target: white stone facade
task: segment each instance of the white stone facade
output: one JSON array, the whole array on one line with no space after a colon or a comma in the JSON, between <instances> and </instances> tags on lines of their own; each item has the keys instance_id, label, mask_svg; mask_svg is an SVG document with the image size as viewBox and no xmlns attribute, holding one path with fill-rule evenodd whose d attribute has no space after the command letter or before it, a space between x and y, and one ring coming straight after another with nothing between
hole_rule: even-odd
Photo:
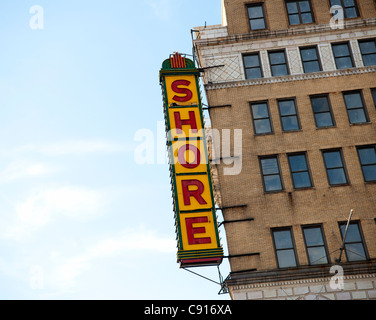
<instances>
[{"instance_id":1,"label":"white stone facade","mask_svg":"<svg viewBox=\"0 0 376 320\"><path fill-rule=\"evenodd\" d=\"M343 289L332 288L330 284L330 278L321 278L301 280L251 284L249 285L234 286L230 289L231 293L232 299L237 300L376 300L376 275L357 275L344 277Z\"/></svg>"},{"instance_id":2,"label":"white stone facade","mask_svg":"<svg viewBox=\"0 0 376 320\"><path fill-rule=\"evenodd\" d=\"M332 71L336 70L335 62L331 47L331 43L344 41L349 42L351 47L353 60L356 67L364 67L358 43L358 40L365 39L376 36L376 29L353 29L339 33L326 34L321 36L316 33L312 30L307 29L307 34L296 36L292 39L285 36L279 37L255 39L251 41L233 41L233 37L228 37L226 26L217 25L204 28L196 28L200 31L195 42L200 44L201 57L202 68L207 68L205 72L204 79L205 83L221 83L246 80L242 56L246 54L259 52L263 74L263 78L271 78L270 65L267 52L273 50L285 48L288 63L290 71L290 75L295 75L304 74L299 47L316 46L320 57L322 68L322 72ZM211 43L211 41L219 41L214 45L203 46L204 42Z\"/></svg>"}]
</instances>

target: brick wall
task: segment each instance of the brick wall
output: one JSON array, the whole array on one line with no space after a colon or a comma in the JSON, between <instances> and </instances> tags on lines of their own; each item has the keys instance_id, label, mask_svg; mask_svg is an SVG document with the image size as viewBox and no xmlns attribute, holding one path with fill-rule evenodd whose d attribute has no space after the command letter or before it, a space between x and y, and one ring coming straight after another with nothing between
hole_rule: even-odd
<instances>
[{"instance_id":1,"label":"brick wall","mask_svg":"<svg viewBox=\"0 0 376 320\"><path fill-rule=\"evenodd\" d=\"M250 32L250 27L248 22L247 5L258 3L264 3L264 5L268 29L272 31L290 28L284 0L225 0L224 4L225 4L229 34L242 34ZM331 17L329 0L311 0L312 8L316 24L329 24ZM357 4L359 9L360 17L355 19L366 19L375 17L376 7L374 0L357 0Z\"/></svg>"}]
</instances>

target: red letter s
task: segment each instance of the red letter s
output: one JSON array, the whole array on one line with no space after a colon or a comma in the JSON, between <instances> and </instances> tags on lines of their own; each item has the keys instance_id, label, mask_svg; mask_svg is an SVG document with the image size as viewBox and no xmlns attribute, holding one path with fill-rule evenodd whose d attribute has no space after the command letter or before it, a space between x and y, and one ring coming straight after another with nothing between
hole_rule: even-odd
<instances>
[{"instance_id":1,"label":"red letter s","mask_svg":"<svg viewBox=\"0 0 376 320\"><path fill-rule=\"evenodd\" d=\"M192 91L187 88L179 88L179 86L189 86L191 82L187 80L177 80L172 83L171 87L174 92L180 94L184 94L186 95L181 97L176 95L173 98L173 100L180 102L186 102L192 99L193 95Z\"/></svg>"}]
</instances>

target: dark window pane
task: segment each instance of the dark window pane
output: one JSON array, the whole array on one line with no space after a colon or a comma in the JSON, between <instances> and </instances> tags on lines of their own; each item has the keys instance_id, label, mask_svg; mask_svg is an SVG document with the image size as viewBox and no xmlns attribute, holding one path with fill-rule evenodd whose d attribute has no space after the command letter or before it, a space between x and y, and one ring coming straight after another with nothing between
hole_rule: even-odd
<instances>
[{"instance_id":1,"label":"dark window pane","mask_svg":"<svg viewBox=\"0 0 376 320\"><path fill-rule=\"evenodd\" d=\"M280 268L295 267L296 265L296 261L295 257L294 250L290 249L292 250L282 250L277 252L278 262L278 264Z\"/></svg>"},{"instance_id":2,"label":"dark window pane","mask_svg":"<svg viewBox=\"0 0 376 320\"><path fill-rule=\"evenodd\" d=\"M352 59L349 57L339 57L341 58L336 58L336 65L338 69L342 69L349 68L353 67Z\"/></svg>"},{"instance_id":3,"label":"dark window pane","mask_svg":"<svg viewBox=\"0 0 376 320\"><path fill-rule=\"evenodd\" d=\"M370 40L372 41L365 41L359 42L360 50L361 48L361 53L364 54L376 53L376 41L374 40Z\"/></svg>"},{"instance_id":4,"label":"dark window pane","mask_svg":"<svg viewBox=\"0 0 376 320\"><path fill-rule=\"evenodd\" d=\"M364 55L363 58L363 62L365 66L376 65L376 54L370 54L368 55Z\"/></svg>"},{"instance_id":5,"label":"dark window pane","mask_svg":"<svg viewBox=\"0 0 376 320\"><path fill-rule=\"evenodd\" d=\"M308 170L307 164L305 155L295 155L293 156L289 156L289 161L291 169L294 172L300 171L304 171Z\"/></svg>"},{"instance_id":6,"label":"dark window pane","mask_svg":"<svg viewBox=\"0 0 376 320\"><path fill-rule=\"evenodd\" d=\"M315 48L307 48L305 49L301 49L301 54L303 62L304 61L308 61L317 60L317 52Z\"/></svg>"},{"instance_id":7,"label":"dark window pane","mask_svg":"<svg viewBox=\"0 0 376 320\"><path fill-rule=\"evenodd\" d=\"M272 75L275 76L279 76L288 75L288 73L287 66L285 65L274 65L276 66L272 66Z\"/></svg>"},{"instance_id":8,"label":"dark window pane","mask_svg":"<svg viewBox=\"0 0 376 320\"><path fill-rule=\"evenodd\" d=\"M293 173L293 178L294 188L298 189L299 188L307 188L312 186L310 179L309 173L307 172L299 172L297 173Z\"/></svg>"},{"instance_id":9,"label":"dark window pane","mask_svg":"<svg viewBox=\"0 0 376 320\"><path fill-rule=\"evenodd\" d=\"M289 249L293 248L292 237L291 239L291 234L290 230L283 230L281 231L275 231L274 233L274 237L276 248L277 250L282 249Z\"/></svg>"},{"instance_id":10,"label":"dark window pane","mask_svg":"<svg viewBox=\"0 0 376 320\"><path fill-rule=\"evenodd\" d=\"M343 165L341 155L339 151L335 151L331 152L325 152L324 154L325 164L327 169L334 168L342 167Z\"/></svg>"},{"instance_id":11,"label":"dark window pane","mask_svg":"<svg viewBox=\"0 0 376 320\"><path fill-rule=\"evenodd\" d=\"M308 228L304 229L304 234L306 241L307 246L313 246L324 245L324 244L320 227L314 228Z\"/></svg>"},{"instance_id":12,"label":"dark window pane","mask_svg":"<svg viewBox=\"0 0 376 320\"><path fill-rule=\"evenodd\" d=\"M262 74L260 68L248 68L250 69L246 69L246 77L247 79L251 79L262 78Z\"/></svg>"},{"instance_id":13,"label":"dark window pane","mask_svg":"<svg viewBox=\"0 0 376 320\"><path fill-rule=\"evenodd\" d=\"M262 18L260 19L258 19L250 20L250 25L252 30L259 30L264 29L266 28L264 19Z\"/></svg>"},{"instance_id":14,"label":"dark window pane","mask_svg":"<svg viewBox=\"0 0 376 320\"><path fill-rule=\"evenodd\" d=\"M267 191L277 191L282 190L282 186L280 176L278 175L270 175L264 177L265 189Z\"/></svg>"},{"instance_id":15,"label":"dark window pane","mask_svg":"<svg viewBox=\"0 0 376 320\"><path fill-rule=\"evenodd\" d=\"M343 0L345 8L346 7L355 6L354 0Z\"/></svg>"},{"instance_id":16,"label":"dark window pane","mask_svg":"<svg viewBox=\"0 0 376 320\"><path fill-rule=\"evenodd\" d=\"M313 72L317 72L321 71L320 65L318 61L311 61L309 62L304 62L303 64L304 68L304 72L307 73Z\"/></svg>"},{"instance_id":17,"label":"dark window pane","mask_svg":"<svg viewBox=\"0 0 376 320\"><path fill-rule=\"evenodd\" d=\"M259 67L260 65L259 58L258 54L254 55L248 55L244 56L244 63L246 68L253 67Z\"/></svg>"},{"instance_id":18,"label":"dark window pane","mask_svg":"<svg viewBox=\"0 0 376 320\"><path fill-rule=\"evenodd\" d=\"M323 264L327 264L328 262L326 255L326 252L324 247L313 247L307 249L310 263L312 265Z\"/></svg>"},{"instance_id":19,"label":"dark window pane","mask_svg":"<svg viewBox=\"0 0 376 320\"><path fill-rule=\"evenodd\" d=\"M300 19L298 14L291 14L293 15L289 15L289 21L290 25L296 25L300 24Z\"/></svg>"},{"instance_id":20,"label":"dark window pane","mask_svg":"<svg viewBox=\"0 0 376 320\"><path fill-rule=\"evenodd\" d=\"M310 5L309 1L299 1L299 3L300 11L304 13L305 12L310 12L311 8L310 10Z\"/></svg>"},{"instance_id":21,"label":"dark window pane","mask_svg":"<svg viewBox=\"0 0 376 320\"><path fill-rule=\"evenodd\" d=\"M347 184L347 181L344 169L340 168L338 169L331 169L327 170L328 172L328 176L330 184L331 185Z\"/></svg>"},{"instance_id":22,"label":"dark window pane","mask_svg":"<svg viewBox=\"0 0 376 320\"><path fill-rule=\"evenodd\" d=\"M349 226L346 238L345 243L354 242L361 242L362 240L360 233L358 224L357 223L353 223L349 225ZM346 227L345 223L344 225L341 225L341 229L342 237L344 237Z\"/></svg>"},{"instance_id":23,"label":"dark window pane","mask_svg":"<svg viewBox=\"0 0 376 320\"><path fill-rule=\"evenodd\" d=\"M358 14L356 8L352 7L353 8L345 8L345 17L348 18L353 18L358 17Z\"/></svg>"},{"instance_id":24,"label":"dark window pane","mask_svg":"<svg viewBox=\"0 0 376 320\"><path fill-rule=\"evenodd\" d=\"M268 109L266 103L262 103L260 104L252 104L252 108L253 116L254 119L267 118L269 117Z\"/></svg>"},{"instance_id":25,"label":"dark window pane","mask_svg":"<svg viewBox=\"0 0 376 320\"><path fill-rule=\"evenodd\" d=\"M279 170L278 163L276 158L269 158L265 159L262 159L261 161L263 174L265 175L272 174L279 174Z\"/></svg>"},{"instance_id":26,"label":"dark window pane","mask_svg":"<svg viewBox=\"0 0 376 320\"><path fill-rule=\"evenodd\" d=\"M283 131L299 130L300 129L298 121L296 116L287 116L282 118L282 123Z\"/></svg>"},{"instance_id":27,"label":"dark window pane","mask_svg":"<svg viewBox=\"0 0 376 320\"><path fill-rule=\"evenodd\" d=\"M298 7L296 2L287 2L287 11L289 14L298 13Z\"/></svg>"},{"instance_id":28,"label":"dark window pane","mask_svg":"<svg viewBox=\"0 0 376 320\"><path fill-rule=\"evenodd\" d=\"M263 18L264 16L262 6L251 6L253 7L248 7L248 14L250 19L259 18Z\"/></svg>"},{"instance_id":29,"label":"dark window pane","mask_svg":"<svg viewBox=\"0 0 376 320\"><path fill-rule=\"evenodd\" d=\"M376 164L376 149L374 148L363 148L365 149L360 149L358 150L360 159L362 165Z\"/></svg>"},{"instance_id":30,"label":"dark window pane","mask_svg":"<svg viewBox=\"0 0 376 320\"><path fill-rule=\"evenodd\" d=\"M336 58L339 57L349 56L350 54L350 52L347 44L337 44L332 46L333 48L334 55Z\"/></svg>"},{"instance_id":31,"label":"dark window pane","mask_svg":"<svg viewBox=\"0 0 376 320\"><path fill-rule=\"evenodd\" d=\"M337 5L342 6L341 1L342 0L330 0L331 7L332 6Z\"/></svg>"},{"instance_id":32,"label":"dark window pane","mask_svg":"<svg viewBox=\"0 0 376 320\"><path fill-rule=\"evenodd\" d=\"M271 52L273 53L269 53L270 63L274 65L275 64L284 64L285 62L285 56L284 52Z\"/></svg>"},{"instance_id":33,"label":"dark window pane","mask_svg":"<svg viewBox=\"0 0 376 320\"><path fill-rule=\"evenodd\" d=\"M329 107L328 98L326 97L316 97L311 99L314 113L321 112L329 111L330 110Z\"/></svg>"},{"instance_id":34,"label":"dark window pane","mask_svg":"<svg viewBox=\"0 0 376 320\"><path fill-rule=\"evenodd\" d=\"M347 257L350 262L353 261L361 261L366 260L366 256L363 245L362 243L353 243L351 244L346 244L345 246Z\"/></svg>"},{"instance_id":35,"label":"dark window pane","mask_svg":"<svg viewBox=\"0 0 376 320\"><path fill-rule=\"evenodd\" d=\"M313 22L313 18L311 13L302 13L301 16L303 25L304 24L311 23Z\"/></svg>"},{"instance_id":36,"label":"dark window pane","mask_svg":"<svg viewBox=\"0 0 376 320\"><path fill-rule=\"evenodd\" d=\"M357 93L348 93L344 94L344 97L347 109L362 108L363 108L363 104L362 99L360 93L356 92Z\"/></svg>"},{"instance_id":37,"label":"dark window pane","mask_svg":"<svg viewBox=\"0 0 376 320\"><path fill-rule=\"evenodd\" d=\"M283 101L279 101L278 103L280 111L281 116L291 115L295 115L296 113L295 104L294 100L287 100Z\"/></svg>"},{"instance_id":38,"label":"dark window pane","mask_svg":"<svg viewBox=\"0 0 376 320\"><path fill-rule=\"evenodd\" d=\"M363 109L356 109L352 110L348 110L349 119L351 124L362 123L366 123L367 121L367 119L365 113Z\"/></svg>"},{"instance_id":39,"label":"dark window pane","mask_svg":"<svg viewBox=\"0 0 376 320\"><path fill-rule=\"evenodd\" d=\"M371 165L363 167L363 170L365 181L369 182L372 181L376 181L376 165Z\"/></svg>"},{"instance_id":40,"label":"dark window pane","mask_svg":"<svg viewBox=\"0 0 376 320\"><path fill-rule=\"evenodd\" d=\"M328 112L324 113L321 113L315 114L315 118L317 127L329 127L334 125L331 114Z\"/></svg>"},{"instance_id":41,"label":"dark window pane","mask_svg":"<svg viewBox=\"0 0 376 320\"><path fill-rule=\"evenodd\" d=\"M264 119L262 120L256 120L254 121L255 125L255 130L256 134L270 133L271 131L271 127L270 122L268 119Z\"/></svg>"}]
</instances>

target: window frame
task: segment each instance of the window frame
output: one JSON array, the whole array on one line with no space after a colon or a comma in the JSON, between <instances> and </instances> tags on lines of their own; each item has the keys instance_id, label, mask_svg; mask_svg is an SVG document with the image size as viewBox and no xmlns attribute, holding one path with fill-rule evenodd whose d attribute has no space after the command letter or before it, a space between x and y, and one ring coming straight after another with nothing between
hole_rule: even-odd
<instances>
[{"instance_id":1,"label":"window frame","mask_svg":"<svg viewBox=\"0 0 376 320\"><path fill-rule=\"evenodd\" d=\"M312 176L309 162L307 152L296 152L294 153L289 153L287 154L287 158L289 166L292 182L294 189L294 190L298 190L311 189L314 187L313 179ZM294 157L292 156L304 156L307 168L307 170L299 171L294 171L293 173L292 167L291 169L290 157ZM301 173L302 172L307 172L309 177L310 185L311 186L297 187L295 186L294 177L294 173Z\"/></svg>"},{"instance_id":2,"label":"window frame","mask_svg":"<svg viewBox=\"0 0 376 320\"><path fill-rule=\"evenodd\" d=\"M361 168L363 176L365 183L376 183L376 179L374 180L366 180L366 178L363 167L368 166L376 166L376 162L371 164L362 164L362 161L359 150L366 149L374 149L376 154L376 145L366 145L364 146L358 146L356 147L359 160L359 161Z\"/></svg>"},{"instance_id":3,"label":"window frame","mask_svg":"<svg viewBox=\"0 0 376 320\"><path fill-rule=\"evenodd\" d=\"M359 220L355 220L357 221L350 221L349 227L351 225L357 225L359 234L360 236L360 242L359 241L347 242L345 241L344 245L344 249L347 261L350 262L368 261L369 260L369 256L364 236L362 228ZM365 259L363 260L349 260L349 258L348 253L346 248L346 244L354 244L356 243L361 243L365 254ZM340 233L342 241L343 241L344 234L342 234L342 228L341 230L342 225L345 229L348 221L343 221L338 223Z\"/></svg>"},{"instance_id":4,"label":"window frame","mask_svg":"<svg viewBox=\"0 0 376 320\"><path fill-rule=\"evenodd\" d=\"M270 70L272 77L281 77L290 75L290 71L287 57L285 49L280 50L279 48L278 50L274 50L268 51L268 57L270 68ZM281 64L272 64L270 57L270 54L277 53L281 53L283 52L285 62ZM278 66L281 65L286 65L287 74L283 75L273 75L273 66Z\"/></svg>"},{"instance_id":5,"label":"window frame","mask_svg":"<svg viewBox=\"0 0 376 320\"><path fill-rule=\"evenodd\" d=\"M256 135L263 135L274 134L274 129L272 123L271 115L270 112L269 103L267 100L264 100L260 101L255 101L249 102L251 115L252 119L253 128L255 136ZM268 116L267 118L263 118L255 119L254 117L253 110L252 106L256 104L263 104L261 103L265 103L267 108ZM258 133L257 132L255 122L257 120L264 120L267 119L269 120L270 130L271 130L270 132Z\"/></svg>"},{"instance_id":6,"label":"window frame","mask_svg":"<svg viewBox=\"0 0 376 320\"><path fill-rule=\"evenodd\" d=\"M307 23L303 23L302 17L302 11L301 13L300 7L298 3L303 0L286 0L284 1L288 20L289 26L297 26L316 23L313 8L311 1L312 0L307 0L309 3L311 16L312 18L312 22ZM294 2L297 4L298 12L298 13L289 13L287 4ZM290 17L291 15L295 15L297 14L299 17L300 24L291 24L290 21ZM303 13L307 13L308 12L303 12Z\"/></svg>"},{"instance_id":7,"label":"window frame","mask_svg":"<svg viewBox=\"0 0 376 320\"><path fill-rule=\"evenodd\" d=\"M264 78L264 76L261 59L260 58L260 54L259 52L255 52L253 53L246 53L242 55L242 58L244 67L245 79L248 80ZM248 56L257 56L259 64L259 67L247 67L245 61L245 57L247 57ZM259 78L248 78L247 75L247 69L256 69L256 68L260 69L261 77Z\"/></svg>"},{"instance_id":8,"label":"window frame","mask_svg":"<svg viewBox=\"0 0 376 320\"><path fill-rule=\"evenodd\" d=\"M264 156L260 156L258 157L259 161L259 165L260 171L263 187L264 193L275 193L284 192L285 188L284 187L283 178L280 165L279 156L277 155L268 155ZM280 180L281 188L282 189L274 190L268 190L266 189L266 185L264 177L266 176L270 176L277 175L277 174L264 174L264 172L262 162L263 159L276 159L277 166L278 168L278 175Z\"/></svg>"},{"instance_id":9,"label":"window frame","mask_svg":"<svg viewBox=\"0 0 376 320\"><path fill-rule=\"evenodd\" d=\"M326 172L328 182L331 187L343 186L347 186L350 185L350 182L347 170L345 160L344 162L343 152L341 148L337 148L335 149L329 149L321 150L323 159L324 165ZM334 152L338 152L340 156L342 164L342 167L338 167L328 168L327 167L324 154L327 153L331 153ZM329 170L340 169L338 168L342 168L343 169L346 181L345 183L332 184L330 181L330 179L328 171Z\"/></svg>"},{"instance_id":10,"label":"window frame","mask_svg":"<svg viewBox=\"0 0 376 320\"><path fill-rule=\"evenodd\" d=\"M277 99L277 102L280 120L281 126L283 132L292 132L301 131L302 127L301 126L300 119L297 106L296 99L297 98L293 97L291 98L287 98ZM294 105L295 113L294 115L282 115L281 113L280 102L284 102L285 101L293 101ZM295 116L297 121L298 127L299 128L295 129L285 130L284 127L282 119L288 117L293 117L291 116Z\"/></svg>"},{"instance_id":11,"label":"window frame","mask_svg":"<svg viewBox=\"0 0 376 320\"><path fill-rule=\"evenodd\" d=\"M352 50L350 43L347 41L343 42L341 42L331 43L331 45L333 56L335 63L336 69L339 70L351 68L354 68L355 66ZM349 53L349 55L348 56L344 56L336 57L335 55L334 46L345 45L345 43L348 49ZM352 66L351 67L343 68L338 68L337 60L338 58L342 58L344 57L349 57L351 61Z\"/></svg>"},{"instance_id":12,"label":"window frame","mask_svg":"<svg viewBox=\"0 0 376 320\"><path fill-rule=\"evenodd\" d=\"M370 121L364 98L363 95L362 90L351 90L349 91L343 91L342 94L348 117L348 118L350 125L357 125L366 124L370 123ZM345 97L345 95L350 94L355 94L353 93L357 93L361 96L360 97L362 103L362 107L349 109L348 108ZM360 110L362 109L363 110L366 121L364 122L357 122L353 123L350 118L349 110Z\"/></svg>"},{"instance_id":13,"label":"window frame","mask_svg":"<svg viewBox=\"0 0 376 320\"><path fill-rule=\"evenodd\" d=\"M375 48L375 52L371 53L363 53L361 49L361 45L360 44L365 42L369 42L373 41L375 44L376 47L376 38L371 38L369 39L359 39L358 42L359 50L361 54L364 67L365 66L375 66L376 64L366 65L364 62L364 55L375 55L376 57L376 50Z\"/></svg>"},{"instance_id":14,"label":"window frame","mask_svg":"<svg viewBox=\"0 0 376 320\"><path fill-rule=\"evenodd\" d=\"M322 265L331 264L330 256L328 250L326 238L323 226L322 224L310 224L308 225L302 225L302 233L306 251L308 261L310 266ZM306 230L307 229L320 229L323 244L321 245L308 246L306 236L304 230ZM312 263L316 261L312 262L309 254L309 248L313 248L316 247L323 247L325 251L326 257L325 255L327 262L325 263ZM318 259L321 260L321 259L322 258Z\"/></svg>"},{"instance_id":15,"label":"window frame","mask_svg":"<svg viewBox=\"0 0 376 320\"><path fill-rule=\"evenodd\" d=\"M371 88L371 95L373 99L373 102L376 109L376 88Z\"/></svg>"},{"instance_id":16,"label":"window frame","mask_svg":"<svg viewBox=\"0 0 376 320\"><path fill-rule=\"evenodd\" d=\"M255 3L252 3L246 4L246 8L248 20L248 24L251 32L256 32L262 30L266 30L268 29L268 25L266 17L266 13L265 9L264 2L259 2ZM262 19L260 18L250 18L249 12L249 8L251 8L252 7L261 7L263 15L263 17L265 28L259 29L252 29L251 22L251 20Z\"/></svg>"},{"instance_id":17,"label":"window frame","mask_svg":"<svg viewBox=\"0 0 376 320\"><path fill-rule=\"evenodd\" d=\"M335 117L334 116L332 108L329 94L319 94L317 95L310 95L310 99L313 115L314 115L315 123L317 129L330 128L336 127ZM316 112L314 111L314 107L312 101L313 99L318 98L323 98L325 97L328 103L329 110L328 111L320 112ZM322 114L325 113L329 113L330 116L332 121L332 125L330 126L318 126L318 123L316 118L316 114Z\"/></svg>"},{"instance_id":18,"label":"window frame","mask_svg":"<svg viewBox=\"0 0 376 320\"><path fill-rule=\"evenodd\" d=\"M339 0L341 1L341 6L343 9L343 14L345 19L355 19L360 17L360 12L359 7L357 1L358 0L353 0L355 4L354 6L346 7L343 0ZM357 15L356 17L347 17L347 13L346 8L353 8L353 7L355 8ZM331 7L333 6L331 2L333 1L329 0L329 6Z\"/></svg>"},{"instance_id":19,"label":"window frame","mask_svg":"<svg viewBox=\"0 0 376 320\"><path fill-rule=\"evenodd\" d=\"M299 262L296 247L293 229L290 225L289 227L283 227L273 228L272 227L271 232L273 243L274 251L278 269L283 269L294 268L299 267ZM275 236L275 232L279 232L281 231L289 231L292 245L292 248L277 249ZM293 250L294 254L295 262L295 266L281 267L280 264L278 257L278 252L281 251L286 251L289 250Z\"/></svg>"},{"instance_id":20,"label":"window frame","mask_svg":"<svg viewBox=\"0 0 376 320\"><path fill-rule=\"evenodd\" d=\"M309 46L305 47L299 47L299 50L302 63L304 73L306 74L307 73L321 72L323 70L321 61L318 48L317 46ZM315 49L317 59L315 60L304 61L303 58L302 54L302 50L304 50L305 49ZM313 61L317 61L319 66L319 70L317 71L307 72L305 69L305 62L311 62Z\"/></svg>"}]
</instances>

